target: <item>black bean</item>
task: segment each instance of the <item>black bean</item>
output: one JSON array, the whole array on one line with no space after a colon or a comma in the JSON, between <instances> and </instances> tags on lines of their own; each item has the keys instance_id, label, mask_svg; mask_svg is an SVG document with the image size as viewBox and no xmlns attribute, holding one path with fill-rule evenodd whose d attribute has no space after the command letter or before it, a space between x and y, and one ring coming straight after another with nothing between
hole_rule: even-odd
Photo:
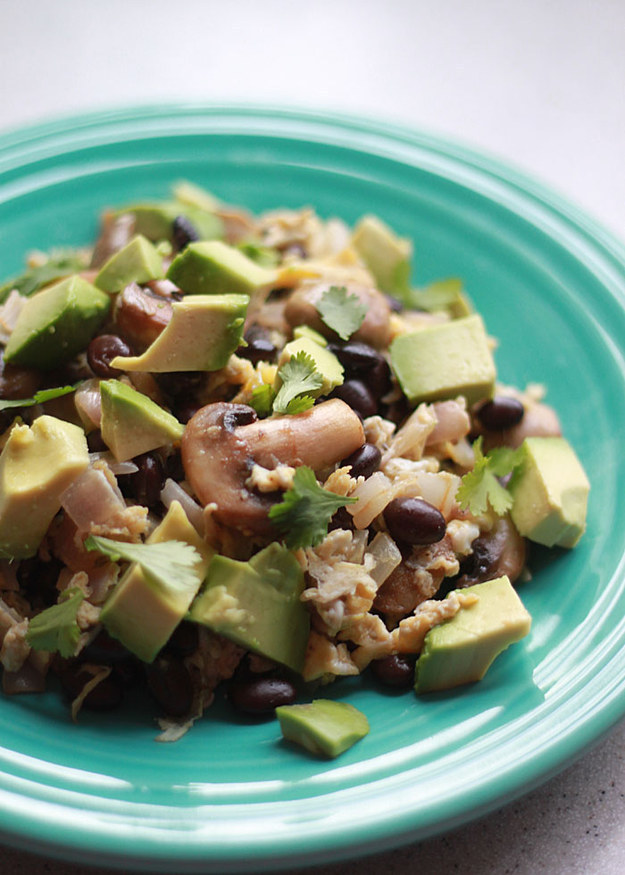
<instances>
[{"instance_id":1,"label":"black bean","mask_svg":"<svg viewBox=\"0 0 625 875\"><path fill-rule=\"evenodd\" d=\"M167 657L159 657L147 667L146 672L148 689L161 709L168 715L173 717L186 715L190 711L193 701L193 684L189 672L181 661Z\"/></svg>"},{"instance_id":2,"label":"black bean","mask_svg":"<svg viewBox=\"0 0 625 875\"><path fill-rule=\"evenodd\" d=\"M403 311L404 307L403 303L397 298L389 294L385 293L385 297L387 301L392 312L398 313Z\"/></svg>"},{"instance_id":3,"label":"black bean","mask_svg":"<svg viewBox=\"0 0 625 875\"><path fill-rule=\"evenodd\" d=\"M134 457L132 461L137 465L138 470L133 473L118 476L118 483L123 494L127 497L135 499L138 504L150 508L156 507L160 500L160 494L165 482L165 466L160 456L155 453L147 453Z\"/></svg>"},{"instance_id":4,"label":"black bean","mask_svg":"<svg viewBox=\"0 0 625 875\"><path fill-rule=\"evenodd\" d=\"M195 401L190 400L188 401L183 401L175 405L173 411L179 422L186 425L195 414L201 409L202 405Z\"/></svg>"},{"instance_id":5,"label":"black bean","mask_svg":"<svg viewBox=\"0 0 625 875\"><path fill-rule=\"evenodd\" d=\"M181 455L180 452L175 452L167 456L165 463L166 476L178 482L185 479L185 473Z\"/></svg>"},{"instance_id":6,"label":"black bean","mask_svg":"<svg viewBox=\"0 0 625 875\"><path fill-rule=\"evenodd\" d=\"M354 526L353 518L345 506L341 506L334 514L331 519L329 526L329 530L340 529L348 530L353 530Z\"/></svg>"},{"instance_id":7,"label":"black bean","mask_svg":"<svg viewBox=\"0 0 625 875\"><path fill-rule=\"evenodd\" d=\"M185 215L179 215L173 220L172 227L172 235L175 246L179 250L183 250L189 243L198 241L201 237L192 222Z\"/></svg>"},{"instance_id":8,"label":"black bean","mask_svg":"<svg viewBox=\"0 0 625 875\"><path fill-rule=\"evenodd\" d=\"M349 405L358 414L364 419L377 413L377 404L372 394L365 384L361 380L349 379L340 386L333 390L332 396L339 398Z\"/></svg>"},{"instance_id":9,"label":"black bean","mask_svg":"<svg viewBox=\"0 0 625 875\"><path fill-rule=\"evenodd\" d=\"M367 478L377 471L379 467L381 459L381 451L373 444L365 443L348 457L340 463L341 467L351 465L351 470L350 475L355 478L362 476Z\"/></svg>"},{"instance_id":10,"label":"black bean","mask_svg":"<svg viewBox=\"0 0 625 875\"><path fill-rule=\"evenodd\" d=\"M117 356L131 356L132 352L128 344L117 335L113 334L104 334L96 337L89 343L86 351L88 364L95 375L106 379L115 378L124 372L111 366L111 361Z\"/></svg>"},{"instance_id":11,"label":"black bean","mask_svg":"<svg viewBox=\"0 0 625 875\"><path fill-rule=\"evenodd\" d=\"M177 627L172 634L163 649L163 652L169 654L182 658L191 655L197 649L199 642L199 632L196 624L188 621L183 620Z\"/></svg>"},{"instance_id":12,"label":"black bean","mask_svg":"<svg viewBox=\"0 0 625 875\"><path fill-rule=\"evenodd\" d=\"M194 397L196 392L201 386L206 377L206 373L201 371L190 371L186 372L165 372L154 375L160 387L170 399L175 399L188 400L189 396Z\"/></svg>"},{"instance_id":13,"label":"black bean","mask_svg":"<svg viewBox=\"0 0 625 875\"><path fill-rule=\"evenodd\" d=\"M32 607L37 609L55 604L58 598L58 593L56 586L60 573L63 568L63 563L54 558L44 562L36 556L21 561L18 566L16 574L20 586L31 603Z\"/></svg>"},{"instance_id":14,"label":"black bean","mask_svg":"<svg viewBox=\"0 0 625 875\"><path fill-rule=\"evenodd\" d=\"M249 676L235 680L229 685L229 698L236 709L245 713L259 715L272 713L277 706L292 704L296 697L296 690L293 684L284 678L262 676Z\"/></svg>"},{"instance_id":15,"label":"black bean","mask_svg":"<svg viewBox=\"0 0 625 875\"><path fill-rule=\"evenodd\" d=\"M98 683L87 695L83 701L83 707L89 710L98 711L107 711L115 709L123 702L123 690L117 679L110 675ZM61 684L67 696L72 700L80 694L86 684L93 679L94 675L89 671L85 670L79 662L71 662L60 674Z\"/></svg>"},{"instance_id":16,"label":"black bean","mask_svg":"<svg viewBox=\"0 0 625 875\"><path fill-rule=\"evenodd\" d=\"M379 352L363 342L351 341L342 345L337 343L332 343L328 344L328 349L336 355L343 366L348 376L359 376L372 370L379 362L383 357Z\"/></svg>"},{"instance_id":17,"label":"black bean","mask_svg":"<svg viewBox=\"0 0 625 875\"><path fill-rule=\"evenodd\" d=\"M126 658L115 662L112 667L112 673L124 689L128 689L139 686L140 681L144 681L145 675L144 667L139 659L129 654Z\"/></svg>"},{"instance_id":18,"label":"black bean","mask_svg":"<svg viewBox=\"0 0 625 875\"><path fill-rule=\"evenodd\" d=\"M108 447L104 441L100 430L96 429L87 435L87 443L89 451L93 453L108 451Z\"/></svg>"},{"instance_id":19,"label":"black bean","mask_svg":"<svg viewBox=\"0 0 625 875\"><path fill-rule=\"evenodd\" d=\"M488 430L502 430L510 428L516 425L523 419L524 413L524 408L522 403L516 398L504 395L500 395L487 402L478 410L477 415L482 425Z\"/></svg>"},{"instance_id":20,"label":"black bean","mask_svg":"<svg viewBox=\"0 0 625 875\"><path fill-rule=\"evenodd\" d=\"M106 665L112 664L127 658L129 654L128 650L116 639L111 636L103 628L96 637L84 649L81 655L86 661Z\"/></svg>"},{"instance_id":21,"label":"black bean","mask_svg":"<svg viewBox=\"0 0 625 875\"><path fill-rule=\"evenodd\" d=\"M242 346L237 349L237 355L242 358L246 359L256 366L259 362L263 361L271 363L275 361L277 352L277 348L273 342L266 338L260 337L249 339L246 336L247 346Z\"/></svg>"},{"instance_id":22,"label":"black bean","mask_svg":"<svg viewBox=\"0 0 625 875\"><path fill-rule=\"evenodd\" d=\"M403 688L411 686L414 681L415 657L407 654L394 654L377 660L373 660L370 666L372 672L376 678L382 683L387 686L398 688Z\"/></svg>"},{"instance_id":23,"label":"black bean","mask_svg":"<svg viewBox=\"0 0 625 875\"><path fill-rule=\"evenodd\" d=\"M384 517L390 534L395 540L414 545L426 545L440 541L445 536L446 526L445 519L438 509L423 499L418 498L400 497L391 501L384 510Z\"/></svg>"}]
</instances>

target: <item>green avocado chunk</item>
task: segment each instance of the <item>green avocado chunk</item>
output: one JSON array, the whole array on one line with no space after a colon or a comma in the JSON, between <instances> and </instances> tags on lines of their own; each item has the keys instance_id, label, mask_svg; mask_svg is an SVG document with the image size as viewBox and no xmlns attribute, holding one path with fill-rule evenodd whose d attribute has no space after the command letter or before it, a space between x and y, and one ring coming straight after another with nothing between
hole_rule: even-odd
<instances>
[{"instance_id":1,"label":"green avocado chunk","mask_svg":"<svg viewBox=\"0 0 625 875\"><path fill-rule=\"evenodd\" d=\"M117 461L124 461L157 448L180 440L185 427L173 416L145 395L119 380L111 379L100 383L101 405L101 428L102 438L113 454Z\"/></svg>"},{"instance_id":2,"label":"green avocado chunk","mask_svg":"<svg viewBox=\"0 0 625 875\"><path fill-rule=\"evenodd\" d=\"M190 544L198 553L198 561L194 568L195 586L181 588L174 579L167 587L146 577L138 563L133 563L122 577L105 603L100 614L100 620L110 634L144 662L152 662L185 615L204 579L207 568L214 551L204 541L192 526L179 502L174 501L162 521L147 539L148 544L178 541Z\"/></svg>"},{"instance_id":3,"label":"green avocado chunk","mask_svg":"<svg viewBox=\"0 0 625 875\"><path fill-rule=\"evenodd\" d=\"M511 584L508 577L504 576L465 588L460 592L477 596L477 601L469 606L462 607L455 616L431 629L426 635L423 649L416 663L415 686L417 694L448 689L464 684L481 680L496 657L510 645L526 636L530 631L531 618Z\"/></svg>"},{"instance_id":4,"label":"green avocado chunk","mask_svg":"<svg viewBox=\"0 0 625 875\"><path fill-rule=\"evenodd\" d=\"M18 317L16 324L7 344L4 355L5 362L42 370L51 370L69 360L86 346L107 317L110 305L110 297L77 274L35 293L27 299Z\"/></svg>"},{"instance_id":5,"label":"green avocado chunk","mask_svg":"<svg viewBox=\"0 0 625 875\"><path fill-rule=\"evenodd\" d=\"M232 640L240 645L301 673L303 668L309 633L309 614L300 598L304 585L303 569L290 551L277 543L273 543L246 562L239 561L219 555L214 556L209 567L204 588L191 607L188 618Z\"/></svg>"},{"instance_id":6,"label":"green avocado chunk","mask_svg":"<svg viewBox=\"0 0 625 875\"><path fill-rule=\"evenodd\" d=\"M362 218L355 228L352 236L351 243L363 260L369 270L373 275L379 288L390 293L394 293L396 288L398 270L411 259L412 251L412 246L409 240L397 236L388 226L375 216L369 215Z\"/></svg>"},{"instance_id":7,"label":"green avocado chunk","mask_svg":"<svg viewBox=\"0 0 625 875\"><path fill-rule=\"evenodd\" d=\"M304 352L313 359L317 371L323 379L323 383L317 390L307 391L311 396L316 397L329 394L334 388L341 385L344 380L344 370L338 358L329 350L309 336L302 336L286 344L283 349L278 364L278 374L275 378L273 388L277 393L282 385L282 380L279 375L279 371L281 367L299 353Z\"/></svg>"},{"instance_id":8,"label":"green avocado chunk","mask_svg":"<svg viewBox=\"0 0 625 875\"><path fill-rule=\"evenodd\" d=\"M120 291L132 282L141 284L156 280L164 277L162 257L150 241L142 235L135 235L128 244L110 257L101 268L94 281L95 286L107 292L115 293Z\"/></svg>"},{"instance_id":9,"label":"green avocado chunk","mask_svg":"<svg viewBox=\"0 0 625 875\"><path fill-rule=\"evenodd\" d=\"M277 271L260 266L245 255L238 249L217 240L191 243L172 261L167 273L167 278L173 282L186 294L222 294L233 293L250 295L254 292L271 285L277 279Z\"/></svg>"},{"instance_id":10,"label":"green avocado chunk","mask_svg":"<svg viewBox=\"0 0 625 875\"><path fill-rule=\"evenodd\" d=\"M369 725L366 716L351 704L325 699L317 699L308 704L300 704L280 706L275 709L284 738L297 743L313 753L333 758L342 753L369 733Z\"/></svg>"},{"instance_id":11,"label":"green avocado chunk","mask_svg":"<svg viewBox=\"0 0 625 875\"><path fill-rule=\"evenodd\" d=\"M418 331L400 335L393 341L390 350L392 367L404 393L412 404L454 398L463 394L469 405L492 395L494 390L496 371L482 319L477 313L467 317L433 325Z\"/></svg>"},{"instance_id":12,"label":"green avocado chunk","mask_svg":"<svg viewBox=\"0 0 625 875\"><path fill-rule=\"evenodd\" d=\"M590 486L584 470L575 452L567 440L562 437L527 437L523 444L523 461L511 479L509 490L513 500L511 517L520 534L531 540L549 547L556 546L571 548L576 545L586 528L587 503Z\"/></svg>"},{"instance_id":13,"label":"green avocado chunk","mask_svg":"<svg viewBox=\"0 0 625 875\"><path fill-rule=\"evenodd\" d=\"M60 496L89 465L88 449L84 432L78 426L47 415L41 415L30 425L14 425L0 456L0 557L18 559L34 556L50 524L61 507Z\"/></svg>"},{"instance_id":14,"label":"green avocado chunk","mask_svg":"<svg viewBox=\"0 0 625 875\"><path fill-rule=\"evenodd\" d=\"M117 357L112 361L112 366L126 371L173 372L218 370L226 365L232 353L240 346L249 299L247 295L229 294L225 295L197 295L172 304L172 317L161 333L141 356Z\"/></svg>"}]
</instances>

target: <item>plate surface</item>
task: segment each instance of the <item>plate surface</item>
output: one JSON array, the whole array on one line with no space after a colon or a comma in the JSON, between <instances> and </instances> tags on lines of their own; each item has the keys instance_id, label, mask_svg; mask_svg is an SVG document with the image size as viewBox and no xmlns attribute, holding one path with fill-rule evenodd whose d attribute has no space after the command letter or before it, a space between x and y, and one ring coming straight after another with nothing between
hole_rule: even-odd
<instances>
[{"instance_id":1,"label":"plate surface","mask_svg":"<svg viewBox=\"0 0 625 875\"><path fill-rule=\"evenodd\" d=\"M115 716L82 715L77 726L55 694L0 699L0 839L18 846L77 860L155 870L221 872L309 864L378 850L446 830L505 803L549 777L583 751L625 714L625 507L625 455L621 447L625 424L625 249L598 226L540 186L489 159L425 136L370 122L286 111L192 107L160 107L100 114L43 125L0 137L0 279L18 273L28 250L89 243L96 233L98 212L105 206L165 196L171 183L185 177L209 188L224 200L258 209L312 205L324 216L337 215L351 223L365 213L374 212L415 242L415 280L419 285L443 276L459 275L499 344L496 354L500 380L518 385L543 381L592 482L587 535L573 552L533 552L534 577L519 591L534 620L530 636L500 657L482 683L453 692L420 698L383 693L359 681L339 682L326 692L350 702L368 714L372 733L335 762L318 761L280 742L277 722L249 723L235 719L222 702L176 745L156 744L152 711L140 702Z\"/></svg>"}]
</instances>

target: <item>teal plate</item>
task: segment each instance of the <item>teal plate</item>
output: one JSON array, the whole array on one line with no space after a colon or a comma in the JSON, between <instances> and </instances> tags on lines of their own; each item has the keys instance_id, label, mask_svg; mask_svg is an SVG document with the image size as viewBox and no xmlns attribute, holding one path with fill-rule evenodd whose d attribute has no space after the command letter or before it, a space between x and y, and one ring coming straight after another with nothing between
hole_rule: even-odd
<instances>
[{"instance_id":1,"label":"teal plate","mask_svg":"<svg viewBox=\"0 0 625 875\"><path fill-rule=\"evenodd\" d=\"M327 693L353 703L369 716L371 734L334 762L320 761L280 742L277 722L249 723L235 719L222 701L177 744L157 744L152 709L141 700L114 715L83 714L75 726L55 692L0 700L0 838L36 852L126 868L194 872L255 870L317 863L378 851L449 829L497 807L544 781L595 742L625 714L625 489L625 403L625 249L576 209L512 170L449 143L386 125L303 112L186 106L117 111L43 125L0 137L0 274L4 279L19 271L25 251L92 241L101 207L166 195L170 183L185 177L208 187L225 200L258 209L312 204L323 216L338 215L350 223L372 211L415 242L417 283L459 275L499 343L496 356L501 381L522 385L543 381L592 482L587 535L573 552L533 552L533 577L520 592L534 619L531 636L501 656L482 683L450 693L421 697L385 694L360 681L336 683Z\"/></svg>"}]
</instances>

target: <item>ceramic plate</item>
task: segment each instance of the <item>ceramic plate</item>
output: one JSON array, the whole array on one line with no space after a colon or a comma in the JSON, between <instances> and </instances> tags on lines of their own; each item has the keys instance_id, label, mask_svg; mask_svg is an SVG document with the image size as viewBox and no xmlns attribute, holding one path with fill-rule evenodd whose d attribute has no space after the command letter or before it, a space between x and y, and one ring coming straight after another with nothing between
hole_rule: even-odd
<instances>
[{"instance_id":1,"label":"ceramic plate","mask_svg":"<svg viewBox=\"0 0 625 875\"><path fill-rule=\"evenodd\" d=\"M625 403L625 250L585 216L533 182L491 160L430 137L369 122L285 111L191 107L161 107L88 116L32 128L0 138L0 272L3 279L19 271L25 251L92 241L102 206L165 196L171 183L185 177L209 188L221 198L253 209L312 204L323 216L338 215L350 223L372 211L415 242L415 283L459 275L499 344L495 355L501 381L515 384L544 383L592 482L587 535L573 552L533 552L533 578L519 591L534 620L531 636L499 657L483 682L453 692L422 697L384 693L360 681L339 682L326 691L359 707L370 718L371 734L334 762L317 760L281 742L277 721L253 723L235 719L222 701L177 744L156 744L152 709L140 700L116 715L81 714L76 726L56 693L0 700L0 821L3 840L28 849L85 861L181 872L243 870L311 863L371 852L446 830L499 806L545 780L599 738L625 713L625 506Z\"/></svg>"}]
</instances>

